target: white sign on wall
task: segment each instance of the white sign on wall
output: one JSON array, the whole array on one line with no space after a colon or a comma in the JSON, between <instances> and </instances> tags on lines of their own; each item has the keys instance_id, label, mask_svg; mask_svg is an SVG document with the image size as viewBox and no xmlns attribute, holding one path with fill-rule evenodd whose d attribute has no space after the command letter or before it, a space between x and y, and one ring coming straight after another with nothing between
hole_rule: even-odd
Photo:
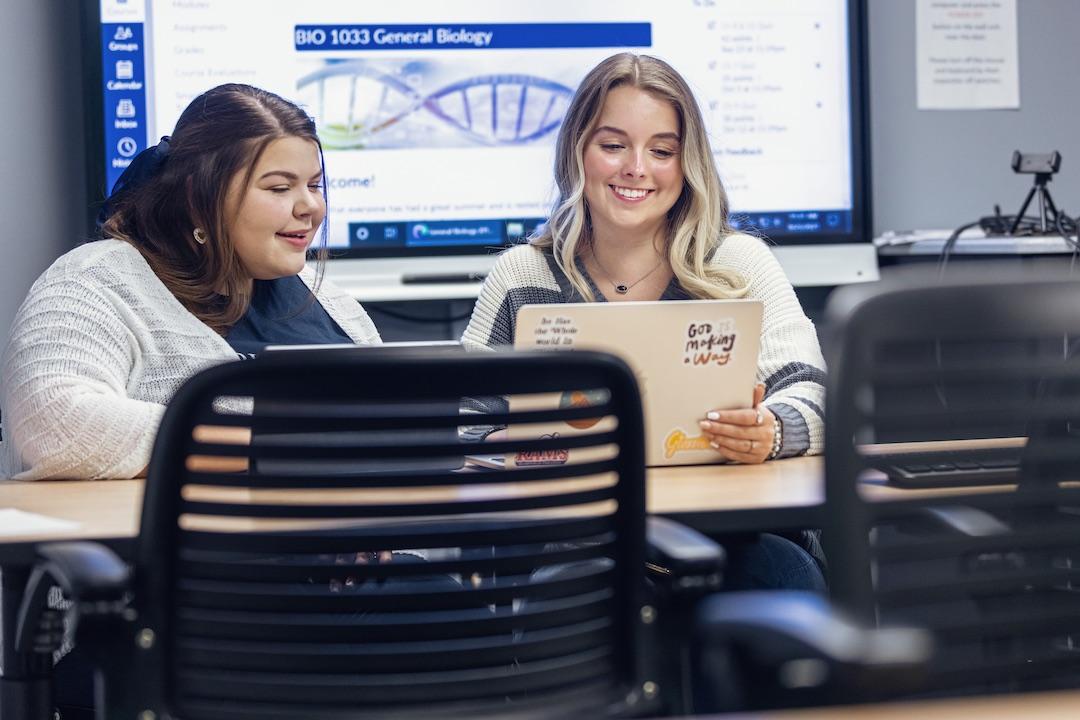
<instances>
[{"instance_id":1,"label":"white sign on wall","mask_svg":"<svg viewBox=\"0 0 1080 720\"><path fill-rule=\"evenodd\" d=\"M919 109L1016 109L1020 108L1018 57L1017 0L917 0L916 19L917 104Z\"/></svg>"}]
</instances>

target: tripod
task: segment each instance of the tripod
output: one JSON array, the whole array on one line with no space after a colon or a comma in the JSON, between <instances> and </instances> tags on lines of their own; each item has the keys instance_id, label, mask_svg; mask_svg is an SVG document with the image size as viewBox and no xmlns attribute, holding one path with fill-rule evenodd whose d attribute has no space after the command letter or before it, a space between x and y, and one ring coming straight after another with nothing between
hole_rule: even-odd
<instances>
[{"instance_id":1,"label":"tripod","mask_svg":"<svg viewBox=\"0 0 1080 720\"><path fill-rule=\"evenodd\" d=\"M1016 234L1032 201L1037 193L1039 205L1039 232L1045 234L1051 231L1051 227L1056 234L1059 220L1059 213L1046 186L1052 178L1053 172L1037 172L1035 176L1034 183L1027 195L1008 232L1009 236Z\"/></svg>"}]
</instances>

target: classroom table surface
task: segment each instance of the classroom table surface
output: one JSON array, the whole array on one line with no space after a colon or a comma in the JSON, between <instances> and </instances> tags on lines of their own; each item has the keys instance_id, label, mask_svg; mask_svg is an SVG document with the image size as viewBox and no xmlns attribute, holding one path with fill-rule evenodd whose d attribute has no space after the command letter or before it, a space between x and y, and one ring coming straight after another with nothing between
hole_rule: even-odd
<instances>
[{"instance_id":1,"label":"classroom table surface","mask_svg":"<svg viewBox=\"0 0 1080 720\"><path fill-rule=\"evenodd\" d=\"M794 457L755 465L704 465L659 467L647 469L647 512L667 516L709 534L821 527L825 500L823 457ZM103 539L122 544L137 536L144 480L67 481L63 480L24 482L0 479L0 510L13 509L69 522L71 527L13 533L0 528L0 544L10 551L12 545L47 540ZM1001 492L1014 488L1009 485L928 490L910 490L889 485L881 473L865 473L860 486L865 497L876 500L907 499L925 493ZM396 489L399 498L407 502L411 494L422 501L424 489ZM511 485L500 492L514 492Z\"/></svg>"},{"instance_id":2,"label":"classroom table surface","mask_svg":"<svg viewBox=\"0 0 1080 720\"><path fill-rule=\"evenodd\" d=\"M1066 691L987 696L924 701L886 703L751 713L725 714L721 716L696 716L697 720L909 720L913 718L920 720L1055 720L1080 717L1080 691Z\"/></svg>"},{"instance_id":3,"label":"classroom table surface","mask_svg":"<svg viewBox=\"0 0 1080 720\"><path fill-rule=\"evenodd\" d=\"M703 520L710 516L729 515L736 520L727 524L712 522L713 526L732 531L758 529L754 524L772 513L804 513L810 518L824 499L821 457L804 457L775 461L753 466L700 465L651 468L647 470L647 506L649 512L678 518L703 521L692 525L710 525ZM119 541L137 536L144 480L65 481L61 480L25 482L0 479L0 509L15 509L73 523L71 528L0 534L0 542L7 545L47 540L105 539ZM395 492L406 496L424 491L400 489Z\"/></svg>"}]
</instances>

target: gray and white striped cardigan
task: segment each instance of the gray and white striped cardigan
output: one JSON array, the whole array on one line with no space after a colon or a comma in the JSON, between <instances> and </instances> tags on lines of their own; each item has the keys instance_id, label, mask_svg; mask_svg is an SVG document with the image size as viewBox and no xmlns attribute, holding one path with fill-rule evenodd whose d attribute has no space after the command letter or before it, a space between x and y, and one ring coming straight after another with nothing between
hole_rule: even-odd
<instances>
[{"instance_id":1,"label":"gray and white striped cardigan","mask_svg":"<svg viewBox=\"0 0 1080 720\"><path fill-rule=\"evenodd\" d=\"M764 301L764 313L757 377L766 387L765 405L783 422L783 440L780 457L822 453L824 439L825 365L813 324L803 311L790 283L770 250L761 239L739 234L725 237L711 261L739 273L748 283L747 297ZM469 324L462 337L463 346L472 350L512 344L517 310L527 304L581 302L582 298L571 286L549 252L530 245L521 245L504 252L498 259L483 286ZM674 280L661 296L662 301L689 299L688 294ZM585 272L595 296L602 299L603 295Z\"/></svg>"}]
</instances>

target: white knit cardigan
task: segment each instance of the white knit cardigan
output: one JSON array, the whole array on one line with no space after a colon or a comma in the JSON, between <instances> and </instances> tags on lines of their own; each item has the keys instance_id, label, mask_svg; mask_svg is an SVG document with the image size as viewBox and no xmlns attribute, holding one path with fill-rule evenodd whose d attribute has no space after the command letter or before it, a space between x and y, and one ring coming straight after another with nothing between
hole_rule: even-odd
<instances>
[{"instance_id":1,"label":"white knit cardigan","mask_svg":"<svg viewBox=\"0 0 1080 720\"><path fill-rule=\"evenodd\" d=\"M165 286L134 247L117 239L88 243L63 255L35 282L15 318L0 370L0 402L3 424L3 441L0 445L0 476L23 480L58 478L85 479L132 477L147 465L155 435L166 403L185 380L207 366L237 359L238 355L221 336L187 311ZM318 302L353 341L362 344L381 342L376 328L358 302L324 280L317 294ZM315 275L306 268L299 276L311 288Z\"/></svg>"}]
</instances>

